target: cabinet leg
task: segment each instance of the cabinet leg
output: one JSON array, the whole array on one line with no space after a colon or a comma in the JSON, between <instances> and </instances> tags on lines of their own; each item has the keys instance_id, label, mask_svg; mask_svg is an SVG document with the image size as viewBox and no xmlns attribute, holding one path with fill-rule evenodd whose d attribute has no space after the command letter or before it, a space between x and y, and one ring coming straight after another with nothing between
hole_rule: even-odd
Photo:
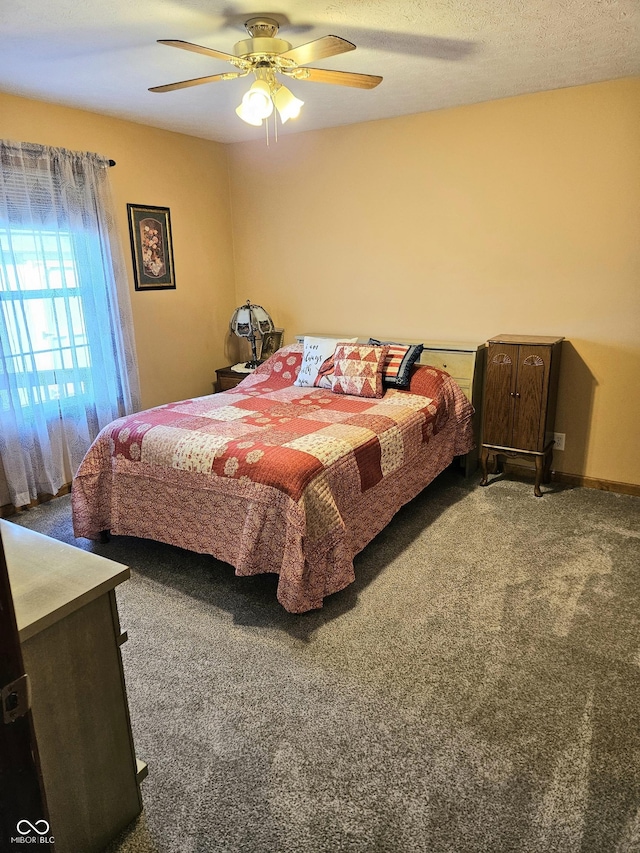
<instances>
[{"instance_id":1,"label":"cabinet leg","mask_svg":"<svg viewBox=\"0 0 640 853\"><path fill-rule=\"evenodd\" d=\"M482 478L480 484L482 486L486 486L488 483L488 468L487 468L489 453L489 449L485 447L482 447L480 458L480 462L482 474Z\"/></svg>"},{"instance_id":2,"label":"cabinet leg","mask_svg":"<svg viewBox=\"0 0 640 853\"><path fill-rule=\"evenodd\" d=\"M545 461L543 456L537 455L535 458L535 466L536 470L535 477L534 493L536 497L541 497L542 493L540 488L540 484L542 480L543 475L544 461Z\"/></svg>"}]
</instances>

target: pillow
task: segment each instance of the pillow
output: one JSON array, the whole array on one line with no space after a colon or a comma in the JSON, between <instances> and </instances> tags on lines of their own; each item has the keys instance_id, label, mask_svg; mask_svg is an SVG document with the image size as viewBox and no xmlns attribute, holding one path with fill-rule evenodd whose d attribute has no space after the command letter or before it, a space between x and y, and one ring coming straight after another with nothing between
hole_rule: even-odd
<instances>
[{"instance_id":1,"label":"pillow","mask_svg":"<svg viewBox=\"0 0 640 853\"><path fill-rule=\"evenodd\" d=\"M442 393L442 389L445 383L452 378L443 370L427 365L414 365L411 372L410 383L404 391L438 400Z\"/></svg>"},{"instance_id":2,"label":"pillow","mask_svg":"<svg viewBox=\"0 0 640 853\"><path fill-rule=\"evenodd\" d=\"M337 393L376 398L382 397L384 392L382 377L385 360L388 354L388 346L377 346L340 343L336 348L334 358L334 371L332 379L332 392Z\"/></svg>"},{"instance_id":3,"label":"pillow","mask_svg":"<svg viewBox=\"0 0 640 853\"><path fill-rule=\"evenodd\" d=\"M334 360L335 356L335 350L322 364L314 381L314 386L324 388L331 390L332 384L332 379L335 368L335 364Z\"/></svg>"},{"instance_id":4,"label":"pillow","mask_svg":"<svg viewBox=\"0 0 640 853\"><path fill-rule=\"evenodd\" d=\"M412 367L419 358L424 348L423 344L404 345L388 341L381 341L370 338L368 344L382 346L387 345L390 349L384 366L383 375L384 384L389 387L400 388L405 388L409 385Z\"/></svg>"},{"instance_id":5,"label":"pillow","mask_svg":"<svg viewBox=\"0 0 640 853\"><path fill-rule=\"evenodd\" d=\"M338 343L343 342L355 343L358 338L328 338L309 336L304 336L304 344L302 362L298 376L294 384L303 387L312 387L320 369L328 357L332 355Z\"/></svg>"}]
</instances>

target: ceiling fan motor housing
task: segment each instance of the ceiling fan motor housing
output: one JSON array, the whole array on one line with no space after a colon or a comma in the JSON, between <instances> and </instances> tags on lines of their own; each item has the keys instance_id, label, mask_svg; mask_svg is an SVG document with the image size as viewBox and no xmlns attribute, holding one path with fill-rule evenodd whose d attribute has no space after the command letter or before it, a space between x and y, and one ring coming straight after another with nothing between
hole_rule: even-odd
<instances>
[{"instance_id":1,"label":"ceiling fan motor housing","mask_svg":"<svg viewBox=\"0 0 640 853\"><path fill-rule=\"evenodd\" d=\"M278 22L272 18L262 17L255 17L246 21L245 28L251 37L237 42L234 46L234 52L236 56L244 58L279 55L291 49L292 45L283 39L276 38L279 28Z\"/></svg>"},{"instance_id":2,"label":"ceiling fan motor housing","mask_svg":"<svg viewBox=\"0 0 640 853\"><path fill-rule=\"evenodd\" d=\"M292 45L288 42L282 39L274 38L252 38L237 42L234 47L234 53L239 57L247 57L257 55L276 55L281 54L291 49Z\"/></svg>"}]
</instances>

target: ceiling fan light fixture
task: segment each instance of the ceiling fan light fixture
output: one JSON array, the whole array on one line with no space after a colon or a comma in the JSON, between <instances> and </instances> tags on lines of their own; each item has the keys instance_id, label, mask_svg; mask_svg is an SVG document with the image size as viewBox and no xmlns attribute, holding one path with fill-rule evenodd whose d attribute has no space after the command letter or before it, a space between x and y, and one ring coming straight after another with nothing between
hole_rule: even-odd
<instances>
[{"instance_id":1,"label":"ceiling fan light fixture","mask_svg":"<svg viewBox=\"0 0 640 853\"><path fill-rule=\"evenodd\" d=\"M241 103L235 110L236 114L244 121L248 124L258 127L262 126L262 119L254 116L249 113L245 107L244 103Z\"/></svg>"},{"instance_id":2,"label":"ceiling fan light fixture","mask_svg":"<svg viewBox=\"0 0 640 853\"><path fill-rule=\"evenodd\" d=\"M266 81L258 79L252 85L242 98L242 113L238 113L242 119L252 124L269 117L273 111L273 104L270 87Z\"/></svg>"},{"instance_id":3,"label":"ceiling fan light fixture","mask_svg":"<svg viewBox=\"0 0 640 853\"><path fill-rule=\"evenodd\" d=\"M292 92L281 84L272 95L274 103L277 109L283 124L291 118L295 118L299 116L302 107L304 102L294 96Z\"/></svg>"}]
</instances>

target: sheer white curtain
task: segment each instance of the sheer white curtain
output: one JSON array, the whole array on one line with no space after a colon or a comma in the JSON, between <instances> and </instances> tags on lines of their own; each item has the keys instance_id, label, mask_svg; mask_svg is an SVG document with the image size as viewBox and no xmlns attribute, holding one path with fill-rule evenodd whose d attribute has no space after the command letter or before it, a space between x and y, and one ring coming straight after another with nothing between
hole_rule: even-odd
<instances>
[{"instance_id":1,"label":"sheer white curtain","mask_svg":"<svg viewBox=\"0 0 640 853\"><path fill-rule=\"evenodd\" d=\"M76 470L93 438L106 423L139 408L139 388L129 293L108 182L109 161L99 155L0 140L0 474L3 468L8 493L14 506L23 506L42 494L55 494Z\"/></svg>"}]
</instances>

